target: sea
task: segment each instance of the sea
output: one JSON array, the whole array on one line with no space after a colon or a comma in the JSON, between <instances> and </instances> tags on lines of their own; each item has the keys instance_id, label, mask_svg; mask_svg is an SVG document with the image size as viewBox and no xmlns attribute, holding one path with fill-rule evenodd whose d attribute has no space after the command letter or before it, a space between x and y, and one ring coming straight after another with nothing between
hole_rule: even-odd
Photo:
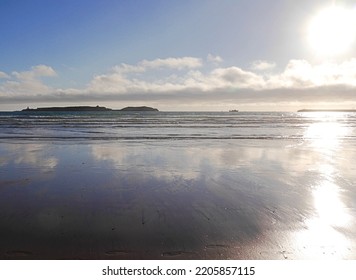
<instances>
[{"instance_id":1,"label":"sea","mask_svg":"<svg viewBox=\"0 0 356 280\"><path fill-rule=\"evenodd\" d=\"M56 140L60 141L81 140L170 140L201 140L258 139L287 139L295 141L300 141L312 138L324 137L328 126L332 129L336 128L334 137L345 140L354 141L356 136L356 113L330 112L313 112L305 113L283 112L122 112L118 111L98 112L0 112L0 140L18 140L39 141ZM318 125L315 131L309 130ZM340 133L339 129L346 133Z\"/></svg>"},{"instance_id":2,"label":"sea","mask_svg":"<svg viewBox=\"0 0 356 280\"><path fill-rule=\"evenodd\" d=\"M356 113L352 112L123 112L118 111L96 112L20 112L0 112L0 259L224 259L280 259L325 260L356 259Z\"/></svg>"}]
</instances>

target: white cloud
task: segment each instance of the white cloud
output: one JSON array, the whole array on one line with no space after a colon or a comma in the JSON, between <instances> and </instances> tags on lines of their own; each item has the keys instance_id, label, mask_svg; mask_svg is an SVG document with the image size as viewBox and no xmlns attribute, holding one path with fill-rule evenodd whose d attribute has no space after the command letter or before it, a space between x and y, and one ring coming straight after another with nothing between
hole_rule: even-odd
<instances>
[{"instance_id":1,"label":"white cloud","mask_svg":"<svg viewBox=\"0 0 356 280\"><path fill-rule=\"evenodd\" d=\"M180 58L171 58L150 60L144 60L139 63L139 66L142 66L147 69L148 68L156 69L159 68L168 68L181 70L183 69L187 69L198 68L202 66L202 62L201 59L192 57L184 57Z\"/></svg>"},{"instance_id":2,"label":"white cloud","mask_svg":"<svg viewBox=\"0 0 356 280\"><path fill-rule=\"evenodd\" d=\"M276 64L274 62L270 62L261 60L257 60L252 63L251 68L253 70L261 71L268 70L272 69L276 67Z\"/></svg>"},{"instance_id":3,"label":"white cloud","mask_svg":"<svg viewBox=\"0 0 356 280\"><path fill-rule=\"evenodd\" d=\"M249 71L235 66L229 67L216 67L209 71L205 69L183 69L161 71L158 76L155 68L139 63L137 65L125 66L128 70L131 67L142 67L143 71L134 68L135 71L115 71L95 77L89 85L85 92L109 100L126 100L146 102L154 102L162 104L171 104L191 106L195 104L213 104L215 109L220 104L230 104L234 102L241 104L265 105L271 107L278 103L285 105L291 104L302 107L302 103L313 102L348 102L352 107L356 102L356 97L354 93L356 85L356 58L340 63L332 63L312 64L304 60L291 60L281 72L274 74L262 74L257 71Z\"/></svg>"},{"instance_id":4,"label":"white cloud","mask_svg":"<svg viewBox=\"0 0 356 280\"><path fill-rule=\"evenodd\" d=\"M46 77L52 77L57 75L53 68L45 65L39 65L32 67L32 71L35 76L39 77L43 76L42 77L48 76Z\"/></svg>"},{"instance_id":5,"label":"white cloud","mask_svg":"<svg viewBox=\"0 0 356 280\"><path fill-rule=\"evenodd\" d=\"M112 72L107 74L95 76L87 88L87 92L98 93L127 94L131 92L136 93L166 93L189 90L195 89L199 91L211 91L218 88L247 88L258 89L264 86L264 82L263 77L248 71L245 71L238 67L216 68L210 72L204 73L198 70L187 69L183 72L181 67L194 68L199 66L201 62L197 59L193 60L185 58L181 59L175 59L172 58L164 60L143 61L135 65L130 65L124 64L114 67ZM165 67L172 68L171 71L167 71L159 76L152 74L156 68Z\"/></svg>"},{"instance_id":6,"label":"white cloud","mask_svg":"<svg viewBox=\"0 0 356 280\"><path fill-rule=\"evenodd\" d=\"M291 60L287 65L283 72L269 77L267 81L269 88L295 88L302 89L314 87L320 87L341 85L355 87L356 85L356 59L352 59L338 64L329 62L313 65L304 60Z\"/></svg>"},{"instance_id":7,"label":"white cloud","mask_svg":"<svg viewBox=\"0 0 356 280\"><path fill-rule=\"evenodd\" d=\"M47 93L51 93L53 90L41 81L41 77L51 77L56 76L56 72L51 67L44 65L38 65L33 67L32 67L30 71L16 72L12 72L12 76L7 77L8 80L1 84L0 85L0 94L4 96L8 94L15 96L22 94L29 95L35 95Z\"/></svg>"},{"instance_id":8,"label":"white cloud","mask_svg":"<svg viewBox=\"0 0 356 280\"><path fill-rule=\"evenodd\" d=\"M216 82L217 80L220 85L220 89L225 87L230 88L232 87L235 88L242 88L259 89L264 86L264 81L263 77L251 72L245 71L240 68L236 67L231 67L227 68L219 68L212 71L211 79Z\"/></svg>"},{"instance_id":9,"label":"white cloud","mask_svg":"<svg viewBox=\"0 0 356 280\"><path fill-rule=\"evenodd\" d=\"M122 64L117 66L113 67L112 71L118 74L133 73L138 73L145 72L146 70L144 66L137 64L139 65L131 65L123 63Z\"/></svg>"},{"instance_id":10,"label":"white cloud","mask_svg":"<svg viewBox=\"0 0 356 280\"><path fill-rule=\"evenodd\" d=\"M340 63L332 62L313 64L305 60L290 60L284 69L278 73L261 73L257 70L247 70L236 66L220 67L209 65L204 66L201 59L189 57L150 60L144 60L135 64L122 64L113 68L110 72L95 76L84 88L71 88L57 89L49 87L41 78L56 76L55 72L51 67L43 65L32 67L30 71L20 72L14 72L11 77L6 80L0 81L0 103L11 102L15 100L29 100L25 98L33 96L34 100L65 101L69 102L96 101L121 101L144 102L150 101L174 104L179 104L208 103L216 105L231 102L256 104L260 102L273 104L277 102L306 102L323 101L356 102L356 59L351 59ZM269 62L270 67L275 63Z\"/></svg>"},{"instance_id":11,"label":"white cloud","mask_svg":"<svg viewBox=\"0 0 356 280\"><path fill-rule=\"evenodd\" d=\"M181 87L177 82L180 78L176 75L172 75L160 77L156 75L152 75L153 77L150 82L148 78L153 71L161 69L170 69L170 71L182 71L202 67L202 63L201 59L192 57L183 57L181 58L172 58L149 60L143 60L134 65L124 64L124 63L114 67L110 73L96 76L93 79L90 83L86 91L90 92L105 93L118 93L141 92L152 92L154 91L159 92L172 90L176 90Z\"/></svg>"},{"instance_id":12,"label":"white cloud","mask_svg":"<svg viewBox=\"0 0 356 280\"><path fill-rule=\"evenodd\" d=\"M162 69L162 68L178 70L191 69L202 67L202 63L201 59L192 57L173 58L167 58L163 59L159 58L154 60L143 60L139 62L135 65L126 64L124 63L120 65L113 68L113 72L121 74L134 73L142 73L154 69Z\"/></svg>"},{"instance_id":13,"label":"white cloud","mask_svg":"<svg viewBox=\"0 0 356 280\"><path fill-rule=\"evenodd\" d=\"M1 72L0 70L0 79L7 79L11 77L4 72Z\"/></svg>"},{"instance_id":14,"label":"white cloud","mask_svg":"<svg viewBox=\"0 0 356 280\"><path fill-rule=\"evenodd\" d=\"M215 56L211 54L208 54L207 59L207 61L215 64L218 64L224 61L223 60L220 56Z\"/></svg>"},{"instance_id":15,"label":"white cloud","mask_svg":"<svg viewBox=\"0 0 356 280\"><path fill-rule=\"evenodd\" d=\"M175 91L183 89L187 81L192 80L186 77L187 73L181 71L186 70L189 74L191 69L202 67L202 63L201 59L192 57L183 57L181 58L172 58L149 60L145 60L141 61L135 65L123 64L113 67L111 73L95 76L88 86L87 91L95 93L121 93L139 92L143 93L148 92L164 92ZM168 75L158 76L155 71L164 68L166 69L165 73L171 73ZM178 71L177 74L173 72Z\"/></svg>"},{"instance_id":16,"label":"white cloud","mask_svg":"<svg viewBox=\"0 0 356 280\"><path fill-rule=\"evenodd\" d=\"M123 93L127 92L127 89L130 85L130 81L126 79L124 75L120 73L114 73L110 74L102 75L95 76L91 82L90 83L87 90L90 92L105 93Z\"/></svg>"},{"instance_id":17,"label":"white cloud","mask_svg":"<svg viewBox=\"0 0 356 280\"><path fill-rule=\"evenodd\" d=\"M33 79L37 77L51 77L56 76L56 72L51 67L44 65L38 65L33 67L32 67L30 71L18 72L13 72L12 75L21 80L26 80Z\"/></svg>"}]
</instances>

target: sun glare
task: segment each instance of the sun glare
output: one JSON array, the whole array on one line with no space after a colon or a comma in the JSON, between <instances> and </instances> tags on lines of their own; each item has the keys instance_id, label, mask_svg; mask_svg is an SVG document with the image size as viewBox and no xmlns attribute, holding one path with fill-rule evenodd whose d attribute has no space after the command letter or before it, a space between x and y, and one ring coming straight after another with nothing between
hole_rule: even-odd
<instances>
[{"instance_id":1,"label":"sun glare","mask_svg":"<svg viewBox=\"0 0 356 280\"><path fill-rule=\"evenodd\" d=\"M325 55L336 55L341 54L350 49L355 39L356 19L356 11L333 6L333 7L328 8L321 11L314 17L310 23L308 31L308 38L311 46L318 54Z\"/></svg>"},{"instance_id":2,"label":"sun glare","mask_svg":"<svg viewBox=\"0 0 356 280\"><path fill-rule=\"evenodd\" d=\"M336 122L322 122L318 123L311 124L308 128L305 133L305 137L311 141L312 146L322 150L324 154L325 153L329 153L339 148L340 141L349 134L349 129Z\"/></svg>"},{"instance_id":3,"label":"sun glare","mask_svg":"<svg viewBox=\"0 0 356 280\"><path fill-rule=\"evenodd\" d=\"M343 200L343 188L339 186L337 178L339 177L337 165L335 160L340 154L342 147L341 143L352 131L344 125L343 120L346 116L342 113L317 113L309 114L310 120L314 120L305 131L304 135L306 140L310 141L311 146L318 156L318 160L314 162L313 171L318 174L311 188L311 199L314 210L313 214L309 218L305 219L305 228L302 228L296 235L296 242L303 250L304 258L342 259L347 257L350 252L350 242L343 232L353 221L352 216Z\"/></svg>"}]
</instances>

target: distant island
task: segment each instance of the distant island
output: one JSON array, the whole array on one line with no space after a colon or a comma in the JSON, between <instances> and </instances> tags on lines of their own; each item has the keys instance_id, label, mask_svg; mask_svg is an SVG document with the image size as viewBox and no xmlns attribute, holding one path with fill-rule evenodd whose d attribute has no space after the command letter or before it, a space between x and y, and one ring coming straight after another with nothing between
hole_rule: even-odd
<instances>
[{"instance_id":1,"label":"distant island","mask_svg":"<svg viewBox=\"0 0 356 280\"><path fill-rule=\"evenodd\" d=\"M55 111L53 112L64 111L70 111L68 112L77 111L109 111L113 110L105 107L97 106L71 106L69 107L44 107L40 108L32 109L28 107L27 108L22 110L24 112L50 112Z\"/></svg>"},{"instance_id":2,"label":"distant island","mask_svg":"<svg viewBox=\"0 0 356 280\"><path fill-rule=\"evenodd\" d=\"M356 109L300 109L302 110L298 110L297 112L356 112Z\"/></svg>"},{"instance_id":3,"label":"distant island","mask_svg":"<svg viewBox=\"0 0 356 280\"><path fill-rule=\"evenodd\" d=\"M126 107L118 111L159 111L158 109L145 106L140 106L138 107Z\"/></svg>"},{"instance_id":4,"label":"distant island","mask_svg":"<svg viewBox=\"0 0 356 280\"><path fill-rule=\"evenodd\" d=\"M99 112L106 111L124 111L128 112L133 111L159 111L158 109L145 106L133 107L126 107L122 109L116 110L100 106L70 106L68 107L41 107L34 109L32 109L28 107L27 108L22 110L22 112L92 112L101 111Z\"/></svg>"}]
</instances>

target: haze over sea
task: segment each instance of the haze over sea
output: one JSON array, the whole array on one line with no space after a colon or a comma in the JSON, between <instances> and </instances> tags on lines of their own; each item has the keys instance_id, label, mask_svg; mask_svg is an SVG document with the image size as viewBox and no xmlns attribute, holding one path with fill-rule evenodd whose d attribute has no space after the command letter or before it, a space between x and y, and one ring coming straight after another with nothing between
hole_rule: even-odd
<instances>
[{"instance_id":1,"label":"haze over sea","mask_svg":"<svg viewBox=\"0 0 356 280\"><path fill-rule=\"evenodd\" d=\"M282 112L110 112L0 112L0 121L0 259L7 259L215 259L352 259L356 258L356 168L352 163L356 157L356 114L351 112L298 113Z\"/></svg>"}]
</instances>

